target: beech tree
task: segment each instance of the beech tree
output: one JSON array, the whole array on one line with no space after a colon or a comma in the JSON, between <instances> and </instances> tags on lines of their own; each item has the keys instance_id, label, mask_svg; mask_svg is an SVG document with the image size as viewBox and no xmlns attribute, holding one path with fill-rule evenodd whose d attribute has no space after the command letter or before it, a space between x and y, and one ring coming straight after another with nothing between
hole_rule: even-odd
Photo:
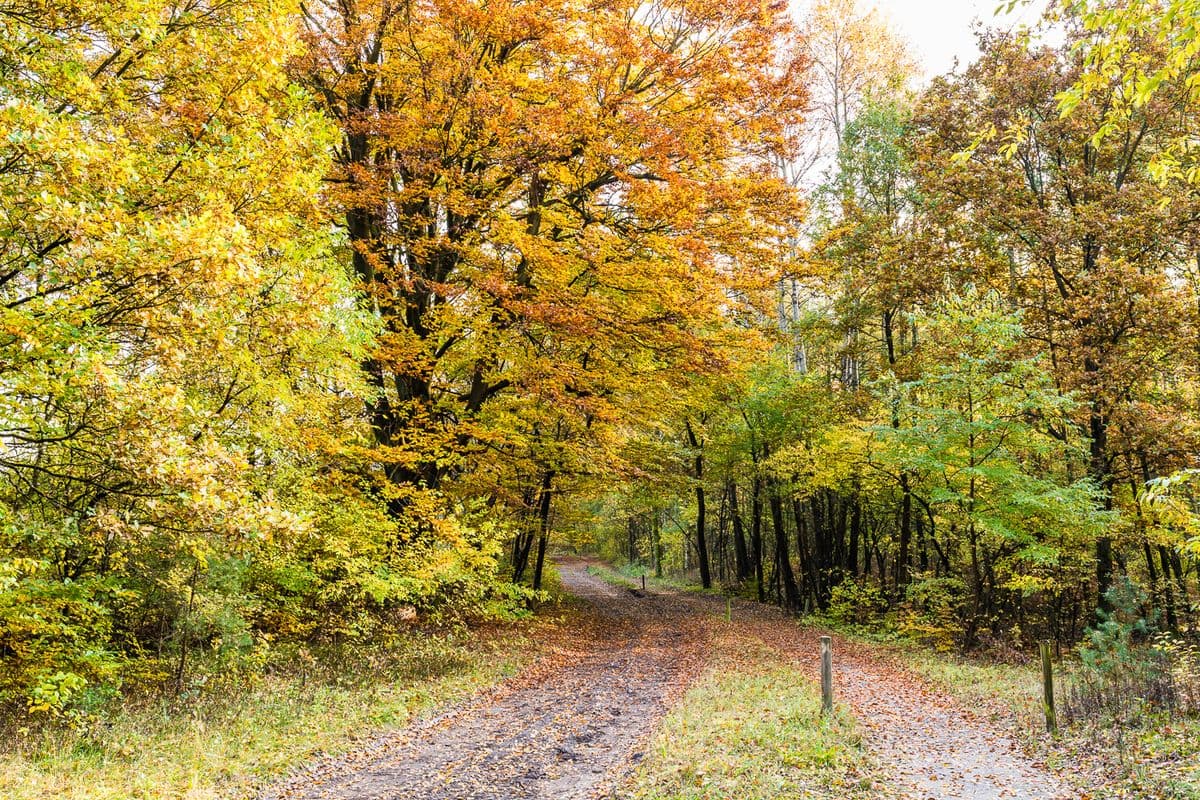
<instances>
[{"instance_id":1,"label":"beech tree","mask_svg":"<svg viewBox=\"0 0 1200 800\"><path fill-rule=\"evenodd\" d=\"M1167 93L1126 117L1122 131L1095 143L1096 132L1107 123L1105 106L1100 100L1064 118L1057 113L1054 96L1072 85L1082 66L1071 49L1073 39L1060 49L1026 49L1016 40L1000 37L986 40L985 55L962 76L935 84L918 119L925 138L918 152L924 191L938 198L940 212L950 212L943 224L959 234L963 257L971 257L987 280L1022 310L1030 338L1047 350L1060 391L1077 393L1083 405L1077 421L1090 439L1089 475L1105 493L1108 509L1125 481L1125 453L1150 452L1153 424L1166 424L1171 413L1147 416L1142 397L1186 342L1183 326L1191 311L1170 274L1174 263L1186 268L1195 210L1186 204L1167 210L1145 169L1156 143L1175 134L1178 118ZM1102 597L1117 566L1110 532L1096 542L1097 584ZM1183 452L1161 451L1161 471ZM997 137L979 140L974 132L996 130Z\"/></svg>"}]
</instances>

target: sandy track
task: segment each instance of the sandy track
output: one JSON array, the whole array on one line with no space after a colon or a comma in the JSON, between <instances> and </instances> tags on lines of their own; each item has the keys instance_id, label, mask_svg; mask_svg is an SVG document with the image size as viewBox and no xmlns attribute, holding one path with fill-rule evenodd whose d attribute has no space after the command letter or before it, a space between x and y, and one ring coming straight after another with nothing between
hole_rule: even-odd
<instances>
[{"instance_id":1,"label":"sandy track","mask_svg":"<svg viewBox=\"0 0 1200 800\"><path fill-rule=\"evenodd\" d=\"M1014 740L898 664L872 647L834 636L834 672L835 700L849 705L863 731L865 744L880 768L880 779L888 787L877 796L907 800L1072 800L1080 795L1047 769L1030 761ZM747 604L738 606L745 619L741 629L790 657L810 680L819 682L819 637L828 632L797 624L773 608Z\"/></svg>"}]
</instances>

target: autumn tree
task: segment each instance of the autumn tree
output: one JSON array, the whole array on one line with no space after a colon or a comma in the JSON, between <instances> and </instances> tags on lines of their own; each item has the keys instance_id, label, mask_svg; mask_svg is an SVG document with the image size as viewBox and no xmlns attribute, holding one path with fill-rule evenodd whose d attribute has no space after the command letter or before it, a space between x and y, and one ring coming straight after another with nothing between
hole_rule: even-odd
<instances>
[{"instance_id":1,"label":"autumn tree","mask_svg":"<svg viewBox=\"0 0 1200 800\"><path fill-rule=\"evenodd\" d=\"M1099 95L1064 119L1058 114L1055 95L1073 85L1083 66L1072 48L1079 26L1063 47L1026 49L1017 39L1001 36L986 38L984 56L961 76L939 81L928 95L917 123L924 138L917 155L922 165L922 190L935 197L943 228L956 238L958 258L972 260L979 275L1022 309L1029 338L1046 351L1060 391L1077 393L1083 403L1077 421L1090 440L1088 474L1104 493L1109 509L1126 480L1126 454L1155 450L1154 426L1174 427L1170 407L1151 401L1151 387L1183 357L1189 308L1171 272L1190 261L1189 235L1196 213L1188 204L1166 210L1145 169L1157 143L1176 135L1178 120L1169 91L1126 116L1121 128L1097 143L1097 132L1108 124L1107 107ZM1109 587L1118 559L1110 531L1098 537L1095 550L1100 596ZM1183 457L1182 449L1162 448L1155 473Z\"/></svg>"},{"instance_id":2,"label":"autumn tree","mask_svg":"<svg viewBox=\"0 0 1200 800\"><path fill-rule=\"evenodd\" d=\"M917 67L906 42L898 35L878 9L867 6L857 0L816 0L805 10L800 25L800 41L808 62L808 87L811 94L809 114L805 122L803 157L788 167L795 180L809 177L814 167L827 167L827 161L842 148L845 131L870 99L884 100L903 95Z\"/></svg>"},{"instance_id":3,"label":"autumn tree","mask_svg":"<svg viewBox=\"0 0 1200 800\"><path fill-rule=\"evenodd\" d=\"M1088 35L1080 42L1085 64L1072 83L1056 95L1061 113L1068 114L1082 104L1098 102L1104 107L1103 125L1095 131L1097 143L1110 134L1120 135L1129 117L1153 102L1160 93L1171 94L1170 101L1185 115L1185 122L1193 119L1200 97L1196 58L1200 50L1200 4L1193 0L1134 0L1115 4L1096 0L1062 0L1061 12L1080 21ZM1181 180L1194 185L1200 178L1200 164L1196 162L1195 127L1190 127L1158 142L1145 168L1162 184Z\"/></svg>"},{"instance_id":4,"label":"autumn tree","mask_svg":"<svg viewBox=\"0 0 1200 800\"><path fill-rule=\"evenodd\" d=\"M1021 356L1023 327L999 296L968 292L948 298L923 317L924 341L914 354L917 377L897 386L897 415L905 419L905 425L879 425L872 431L879 444L870 457L880 467L890 463L916 483L928 509L928 538L940 558L964 576L971 600L962 617L964 641L973 642L980 627L997 628L1002 619L1022 616L1031 597L1047 608L1045 624L1057 633L1058 623L1052 610L1063 607L1056 595L1076 593L1081 573L1079 554L1108 521L1097 512L1093 486L1080 474L1086 457L1082 434L1069 422L1072 400L1062 395L1042 366L1043 355Z\"/></svg>"},{"instance_id":5,"label":"autumn tree","mask_svg":"<svg viewBox=\"0 0 1200 800\"><path fill-rule=\"evenodd\" d=\"M478 444L510 434L484 408L507 394L535 417L554 407L573 417L565 427L583 436L614 398L720 366L721 360L709 339L723 328L738 284L753 273L778 267L774 243L798 210L791 190L772 175L772 165L794 145L790 137L804 98L797 58L782 46L788 27L783 8L753 3L672 2L588 7L560 0L482 5L456 0L426 4L310 4L305 7L310 52L295 68L343 128L328 196L342 212L356 274L383 333L362 367L374 391L368 408L393 514L405 519L422 493L452 493L479 464L472 456ZM514 418L524 439L563 428ZM537 486L558 469L547 463L533 469Z\"/></svg>"},{"instance_id":6,"label":"autumn tree","mask_svg":"<svg viewBox=\"0 0 1200 800\"><path fill-rule=\"evenodd\" d=\"M315 471L353 432L358 409L346 399L359 383L353 363L369 336L370 326L353 310L351 282L332 256L335 243L316 204L334 132L282 69L299 44L292 18L276 4L251 0L204 4L154 0L135 4L37 2L0 7L0 204L5 222L0 228L0 348L0 531L0 703L57 675L75 687L111 681L126 657L158 652L158 667L182 684L191 650L223 629L227 648L248 647L250 562L268 549L278 554L322 525L318 495L329 486Z\"/></svg>"}]
</instances>

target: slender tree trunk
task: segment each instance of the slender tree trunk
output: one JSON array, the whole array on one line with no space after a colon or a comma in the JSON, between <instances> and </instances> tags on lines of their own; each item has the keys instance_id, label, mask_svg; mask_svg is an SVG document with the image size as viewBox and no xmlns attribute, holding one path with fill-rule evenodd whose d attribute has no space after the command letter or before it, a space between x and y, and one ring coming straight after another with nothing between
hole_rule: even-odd
<instances>
[{"instance_id":1,"label":"slender tree trunk","mask_svg":"<svg viewBox=\"0 0 1200 800\"><path fill-rule=\"evenodd\" d=\"M820 580L817 573L817 560L809 550L806 540L805 531L807 525L804 516L804 505L801 500L793 499L792 504L793 517L795 521L797 530L797 554L805 587L804 594L813 603L820 603Z\"/></svg>"},{"instance_id":2,"label":"slender tree trunk","mask_svg":"<svg viewBox=\"0 0 1200 800\"><path fill-rule=\"evenodd\" d=\"M738 490L735 482L731 479L726 486L729 496L729 505L733 531L736 571L738 582L746 581L751 576L751 568L744 527L737 504L738 500L737 495Z\"/></svg>"},{"instance_id":3,"label":"slender tree trunk","mask_svg":"<svg viewBox=\"0 0 1200 800\"><path fill-rule=\"evenodd\" d=\"M1165 604L1165 609L1168 627L1172 630L1178 630L1178 621L1171 578L1171 567L1170 558L1167 547L1159 544L1158 553L1163 575L1163 584Z\"/></svg>"},{"instance_id":4,"label":"slender tree trunk","mask_svg":"<svg viewBox=\"0 0 1200 800\"><path fill-rule=\"evenodd\" d=\"M703 450L689 421L685 419L685 427L689 442L694 451L695 493L697 508L696 530L698 562L702 586L707 589L711 587L711 578L708 554L705 536L705 494L703 482L704 462Z\"/></svg>"},{"instance_id":5,"label":"slender tree trunk","mask_svg":"<svg viewBox=\"0 0 1200 800\"><path fill-rule=\"evenodd\" d=\"M1089 417L1090 449L1089 472L1095 483L1104 491L1104 504L1106 510L1112 510L1112 477L1107 455L1107 421L1099 401L1093 400ZM1097 590L1097 605L1101 608L1109 608L1106 593L1113 583L1114 565L1114 557L1111 537L1103 534L1098 537L1095 545ZM1086 373L1098 372L1098 366L1088 359L1085 368Z\"/></svg>"},{"instance_id":6,"label":"slender tree trunk","mask_svg":"<svg viewBox=\"0 0 1200 800\"><path fill-rule=\"evenodd\" d=\"M912 496L909 473L905 471L900 474L899 479L902 496L901 500L900 519L899 549L895 575L896 595L901 595L908 580L909 553L912 530ZM896 309L889 309L883 313L882 324L888 364L894 375L898 359L894 326ZM892 400L891 417L891 424L894 429L899 429L901 424L899 397Z\"/></svg>"},{"instance_id":7,"label":"slender tree trunk","mask_svg":"<svg viewBox=\"0 0 1200 800\"><path fill-rule=\"evenodd\" d=\"M757 473L757 455L754 459L756 470L752 485L751 512L751 543L753 555L755 578L757 585L757 600L762 603L765 599L765 587L763 569L762 505L762 479Z\"/></svg>"},{"instance_id":8,"label":"slender tree trunk","mask_svg":"<svg viewBox=\"0 0 1200 800\"><path fill-rule=\"evenodd\" d=\"M781 601L785 609L795 612L801 609L800 598L789 556L781 497L775 482L770 481L769 501L774 531L774 540L782 591Z\"/></svg>"},{"instance_id":9,"label":"slender tree trunk","mask_svg":"<svg viewBox=\"0 0 1200 800\"><path fill-rule=\"evenodd\" d=\"M653 512L651 532L655 574L657 578L663 578L663 566L662 561L663 553L661 535L661 523L659 511L656 507Z\"/></svg>"},{"instance_id":10,"label":"slender tree trunk","mask_svg":"<svg viewBox=\"0 0 1200 800\"><path fill-rule=\"evenodd\" d=\"M861 532L862 512L861 500L856 493L852 500L851 516L849 532L849 539L846 550L846 568L851 576L858 576L858 549Z\"/></svg>"},{"instance_id":11,"label":"slender tree trunk","mask_svg":"<svg viewBox=\"0 0 1200 800\"><path fill-rule=\"evenodd\" d=\"M909 554L912 531L912 496L908 472L903 472L900 477L902 496L901 502L900 517L899 549L895 577L897 596L901 595L908 582L909 576L908 572Z\"/></svg>"},{"instance_id":12,"label":"slender tree trunk","mask_svg":"<svg viewBox=\"0 0 1200 800\"><path fill-rule=\"evenodd\" d=\"M549 470L544 474L539 509L539 527L538 548L533 581L533 590L540 590L542 582L545 554L548 541L553 479L555 474Z\"/></svg>"}]
</instances>

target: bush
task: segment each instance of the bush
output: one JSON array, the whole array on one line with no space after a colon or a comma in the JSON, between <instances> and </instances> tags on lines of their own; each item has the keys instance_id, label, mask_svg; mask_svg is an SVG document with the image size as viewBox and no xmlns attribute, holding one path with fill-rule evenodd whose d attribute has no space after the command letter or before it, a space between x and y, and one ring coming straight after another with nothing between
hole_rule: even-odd
<instances>
[{"instance_id":1,"label":"bush","mask_svg":"<svg viewBox=\"0 0 1200 800\"><path fill-rule=\"evenodd\" d=\"M877 580L871 576L856 580L843 582L832 589L828 611L829 615L835 622L846 625L878 627L888 609L889 603Z\"/></svg>"},{"instance_id":2,"label":"bush","mask_svg":"<svg viewBox=\"0 0 1200 800\"><path fill-rule=\"evenodd\" d=\"M1110 719L1124 725L1134 722L1148 710L1191 713L1200 712L1200 654L1195 645L1156 630L1157 614L1143 615L1148 599L1142 589L1125 577L1106 593L1107 610L1099 609L1097 626L1087 629L1085 641L1079 646L1080 671L1068 689L1064 710L1068 718Z\"/></svg>"},{"instance_id":3,"label":"bush","mask_svg":"<svg viewBox=\"0 0 1200 800\"><path fill-rule=\"evenodd\" d=\"M943 652L949 651L963 638L964 630L962 613L963 599L967 589L961 580L951 577L936 577L916 580L907 587L904 601L898 612L898 631L903 635Z\"/></svg>"},{"instance_id":4,"label":"bush","mask_svg":"<svg viewBox=\"0 0 1200 800\"><path fill-rule=\"evenodd\" d=\"M107 648L113 626L105 604L113 594L112 586L98 579L74 581L55 580L49 573L49 564L31 559L0 559L0 675L0 704L24 704L32 711L60 713L88 685L101 684L114 678L122 660Z\"/></svg>"}]
</instances>

